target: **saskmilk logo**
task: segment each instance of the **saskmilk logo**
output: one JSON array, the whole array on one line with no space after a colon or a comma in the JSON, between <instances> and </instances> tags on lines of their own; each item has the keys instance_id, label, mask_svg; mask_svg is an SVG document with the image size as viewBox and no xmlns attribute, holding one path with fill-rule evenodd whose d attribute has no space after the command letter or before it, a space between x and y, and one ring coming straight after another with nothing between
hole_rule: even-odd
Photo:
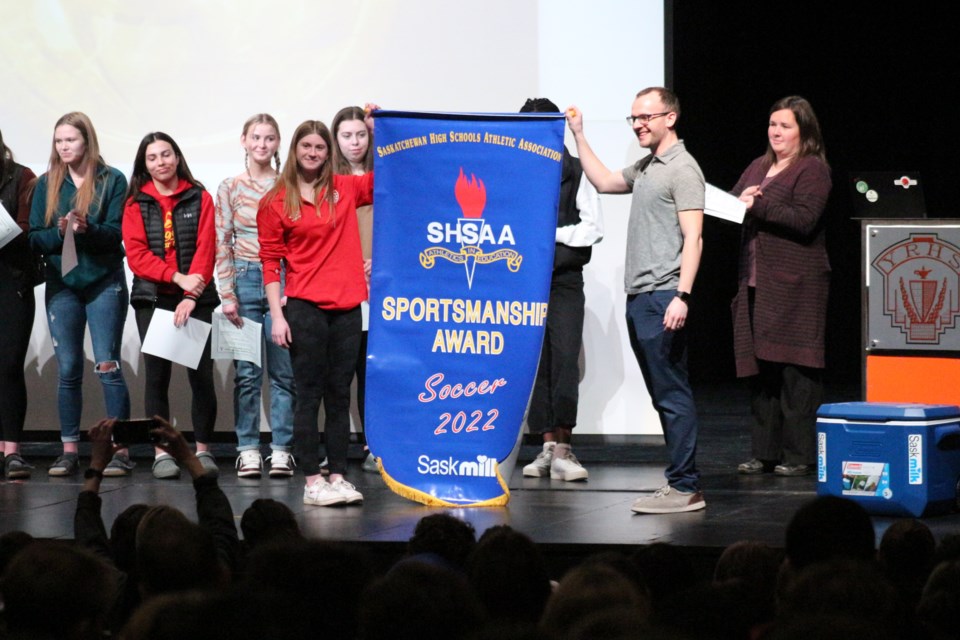
<instances>
[{"instance_id":1,"label":"saskmilk logo","mask_svg":"<svg viewBox=\"0 0 960 640\"><path fill-rule=\"evenodd\" d=\"M922 485L924 473L923 464L923 436L920 434L909 434L907 438L908 466L908 481L910 485Z\"/></svg>"},{"instance_id":2,"label":"saskmilk logo","mask_svg":"<svg viewBox=\"0 0 960 640\"><path fill-rule=\"evenodd\" d=\"M468 477L496 477L497 461L495 457L489 457L485 455L477 455L475 461L467 460L459 460L452 457L442 458L432 458L424 453L417 458L417 472L422 475L459 476Z\"/></svg>"},{"instance_id":3,"label":"saskmilk logo","mask_svg":"<svg viewBox=\"0 0 960 640\"><path fill-rule=\"evenodd\" d=\"M504 259L510 272L518 272L523 257L513 249L500 247L516 244L511 228L506 224L498 226L481 219L486 202L486 188L484 182L471 174L468 181L461 167L454 189L454 193L463 215L454 222L431 221L427 226L427 240L435 246L426 249L420 253L420 262L425 269L433 269L437 258L441 258L455 264L464 264L468 288L472 288L474 271L477 264L485 265Z\"/></svg>"},{"instance_id":4,"label":"saskmilk logo","mask_svg":"<svg viewBox=\"0 0 960 640\"><path fill-rule=\"evenodd\" d=\"M895 327L899 327L906 336L906 342L912 344L939 344L944 333L955 328L960 309L960 248L939 238L936 233L913 234L907 239L890 246L880 253L871 265L883 275L883 312Z\"/></svg>"}]
</instances>

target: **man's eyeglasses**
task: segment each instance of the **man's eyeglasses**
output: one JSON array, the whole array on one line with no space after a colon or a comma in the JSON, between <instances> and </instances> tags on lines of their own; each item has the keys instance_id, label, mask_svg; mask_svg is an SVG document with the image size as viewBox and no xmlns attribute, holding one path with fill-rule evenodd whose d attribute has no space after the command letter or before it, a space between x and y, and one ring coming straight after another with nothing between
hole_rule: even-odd
<instances>
[{"instance_id":1,"label":"man's eyeglasses","mask_svg":"<svg viewBox=\"0 0 960 640\"><path fill-rule=\"evenodd\" d=\"M626 117L626 121L631 127L638 121L642 124L648 124L652 120L667 115L672 112L661 112L663 113L649 114L642 114L635 116L631 115Z\"/></svg>"}]
</instances>

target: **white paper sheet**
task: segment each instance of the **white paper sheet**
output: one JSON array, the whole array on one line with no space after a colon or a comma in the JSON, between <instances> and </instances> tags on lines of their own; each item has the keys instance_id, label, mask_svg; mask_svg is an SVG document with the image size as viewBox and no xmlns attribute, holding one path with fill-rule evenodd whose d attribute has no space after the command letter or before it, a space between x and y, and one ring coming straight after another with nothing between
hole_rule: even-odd
<instances>
[{"instance_id":1,"label":"white paper sheet","mask_svg":"<svg viewBox=\"0 0 960 640\"><path fill-rule=\"evenodd\" d=\"M709 215L740 224L742 223L745 215L746 207L745 203L728 193L710 184L706 184L704 213Z\"/></svg>"},{"instance_id":2,"label":"white paper sheet","mask_svg":"<svg viewBox=\"0 0 960 640\"><path fill-rule=\"evenodd\" d=\"M194 369L198 367L206 342L211 330L211 324L191 318L189 318L183 327L177 328L174 324L174 313L163 309L155 309L142 346L142 352L172 361Z\"/></svg>"},{"instance_id":3,"label":"white paper sheet","mask_svg":"<svg viewBox=\"0 0 960 640\"><path fill-rule=\"evenodd\" d=\"M262 360L262 325L244 317L243 328L237 328L222 312L215 312L213 316L212 341L211 355L213 359L243 360L261 366Z\"/></svg>"},{"instance_id":4,"label":"white paper sheet","mask_svg":"<svg viewBox=\"0 0 960 640\"><path fill-rule=\"evenodd\" d=\"M368 301L361 301L362 327L362 331L369 331L369 317L370 307Z\"/></svg>"},{"instance_id":5,"label":"white paper sheet","mask_svg":"<svg viewBox=\"0 0 960 640\"><path fill-rule=\"evenodd\" d=\"M64 234L61 257L61 276L64 277L78 265L78 261L73 228L73 224L75 217L75 213L71 212L66 216L67 221Z\"/></svg>"},{"instance_id":6,"label":"white paper sheet","mask_svg":"<svg viewBox=\"0 0 960 640\"><path fill-rule=\"evenodd\" d=\"M0 202L0 248L5 246L22 232L21 228L17 225L15 220Z\"/></svg>"}]
</instances>

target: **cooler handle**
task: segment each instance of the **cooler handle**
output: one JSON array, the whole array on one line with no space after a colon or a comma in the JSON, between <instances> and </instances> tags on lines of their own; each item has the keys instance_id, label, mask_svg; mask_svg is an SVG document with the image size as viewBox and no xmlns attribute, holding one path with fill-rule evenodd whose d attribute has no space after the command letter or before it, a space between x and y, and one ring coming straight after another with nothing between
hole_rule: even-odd
<instances>
[{"instance_id":1,"label":"cooler handle","mask_svg":"<svg viewBox=\"0 0 960 640\"><path fill-rule=\"evenodd\" d=\"M942 451L960 450L960 425L953 424L942 427L936 427L934 436L937 448Z\"/></svg>"}]
</instances>

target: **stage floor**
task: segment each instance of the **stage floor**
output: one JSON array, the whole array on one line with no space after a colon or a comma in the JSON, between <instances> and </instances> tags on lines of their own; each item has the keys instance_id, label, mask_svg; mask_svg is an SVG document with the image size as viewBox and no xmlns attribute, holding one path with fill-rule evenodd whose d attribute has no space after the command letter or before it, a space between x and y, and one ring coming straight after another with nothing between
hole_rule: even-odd
<instances>
[{"instance_id":1,"label":"stage floor","mask_svg":"<svg viewBox=\"0 0 960 640\"><path fill-rule=\"evenodd\" d=\"M362 506L325 508L302 505L303 476L286 479L238 479L233 470L233 448L225 443L215 448L221 466L221 485L232 505L238 522L243 511L255 498L272 498L286 503L297 515L302 528L309 538L365 543L383 555L399 555L419 519L434 512L450 512L472 523L478 535L493 525L507 524L527 534L550 556L577 558L591 553L661 542L687 547L693 553L715 558L728 544L745 539L761 541L775 547L782 546L785 528L795 509L815 496L815 477L738 476L735 464L749 458L748 418L744 415L745 399L737 390L697 399L702 420L698 456L707 508L699 512L669 515L633 515L629 508L634 499L663 485L664 446L632 444L575 444L575 451L590 473L589 481L575 483L522 477L520 467L533 458L540 447L524 446L509 485L512 498L506 508L428 508L395 495L376 475L360 471L360 446L354 444L348 477L366 497ZM51 444L29 444L24 447L25 456L37 467L31 480L0 482L0 533L20 529L39 537L72 539L75 502L82 478L48 478L45 469L55 455ZM193 491L187 475L176 481L155 481L150 472L150 459L143 457L131 477L103 480L104 518L108 525L121 510L136 502L171 504L195 518ZM937 539L960 530L960 514L925 518ZM894 518L874 517L877 541Z\"/></svg>"}]
</instances>

